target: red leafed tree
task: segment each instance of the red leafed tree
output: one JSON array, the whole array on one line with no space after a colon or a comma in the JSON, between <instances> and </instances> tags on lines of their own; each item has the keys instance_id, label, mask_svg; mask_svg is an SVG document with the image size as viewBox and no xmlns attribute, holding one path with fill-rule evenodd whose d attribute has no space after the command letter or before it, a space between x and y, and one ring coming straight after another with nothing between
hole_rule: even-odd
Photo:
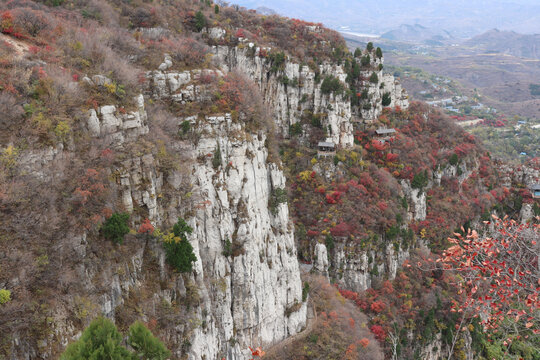
<instances>
[{"instance_id":1,"label":"red leafed tree","mask_svg":"<svg viewBox=\"0 0 540 360\"><path fill-rule=\"evenodd\" d=\"M333 236L342 237L348 236L350 234L352 230L350 225L344 222L341 222L331 229L330 231Z\"/></svg>"},{"instance_id":2,"label":"red leafed tree","mask_svg":"<svg viewBox=\"0 0 540 360\"><path fill-rule=\"evenodd\" d=\"M138 230L138 233L143 234L152 234L154 231L154 227L151 223L149 219L145 219L140 226Z\"/></svg>"},{"instance_id":3,"label":"red leafed tree","mask_svg":"<svg viewBox=\"0 0 540 360\"><path fill-rule=\"evenodd\" d=\"M448 240L455 245L447 249L437 261L442 263L444 269L457 272L460 280L457 285L458 293L464 294L462 303L455 303L453 311L463 313L463 318L479 316L485 329L505 337L507 344L516 339L535 343L540 337L540 271L538 259L540 252L540 227L539 223L520 224L512 220L495 218L494 222L489 225L488 236L481 236L475 231L470 231L464 236L456 233L454 238Z\"/></svg>"},{"instance_id":4,"label":"red leafed tree","mask_svg":"<svg viewBox=\"0 0 540 360\"><path fill-rule=\"evenodd\" d=\"M372 333L373 333L377 340L382 342L383 341L386 339L386 333L382 326L378 325L372 325L370 329Z\"/></svg>"}]
</instances>

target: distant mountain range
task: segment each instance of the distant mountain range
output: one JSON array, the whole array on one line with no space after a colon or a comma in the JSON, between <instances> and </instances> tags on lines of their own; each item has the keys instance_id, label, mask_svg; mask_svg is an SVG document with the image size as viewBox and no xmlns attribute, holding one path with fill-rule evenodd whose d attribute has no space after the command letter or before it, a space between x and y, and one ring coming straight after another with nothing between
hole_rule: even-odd
<instances>
[{"instance_id":1,"label":"distant mountain range","mask_svg":"<svg viewBox=\"0 0 540 360\"><path fill-rule=\"evenodd\" d=\"M436 30L419 25L408 25L404 24L397 29L389 31L381 35L381 38L396 41L405 42L424 43L430 45L443 45L443 43L454 38L449 32L442 30Z\"/></svg>"},{"instance_id":2,"label":"distant mountain range","mask_svg":"<svg viewBox=\"0 0 540 360\"><path fill-rule=\"evenodd\" d=\"M531 34L540 32L540 0L534 0L372 0L352 1L340 0L231 0L239 5L254 9L262 6L273 10L282 15L323 23L328 26L338 30L346 27L352 32L381 34L395 29L398 24L420 24L424 27L435 29L446 29L453 37L468 38L494 28Z\"/></svg>"},{"instance_id":3,"label":"distant mountain range","mask_svg":"<svg viewBox=\"0 0 540 360\"><path fill-rule=\"evenodd\" d=\"M502 31L495 29L487 32L481 35L476 36L464 43L465 45L487 53L502 53L512 55L518 57L523 57L527 58L540 59L540 34L530 35L525 35L510 31Z\"/></svg>"}]
</instances>

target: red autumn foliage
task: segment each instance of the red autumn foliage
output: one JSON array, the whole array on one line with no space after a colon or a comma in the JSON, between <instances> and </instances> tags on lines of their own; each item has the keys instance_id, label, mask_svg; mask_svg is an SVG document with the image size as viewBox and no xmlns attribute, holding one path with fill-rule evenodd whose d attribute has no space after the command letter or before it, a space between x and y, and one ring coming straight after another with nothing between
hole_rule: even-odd
<instances>
[{"instance_id":1,"label":"red autumn foliage","mask_svg":"<svg viewBox=\"0 0 540 360\"><path fill-rule=\"evenodd\" d=\"M464 312L473 317L483 314L482 323L486 329L495 329L508 326L504 320L511 316L514 320L511 326L502 331L519 333L530 328L534 334L540 334L540 324L536 315L540 309L540 282L537 275L540 232L540 225L535 223L521 224L511 220L494 217L494 231L490 230L490 236L481 236L475 231L470 231L464 236L460 234L449 240L453 245L445 251L438 261L442 263L445 270L459 273L462 280L458 282L459 293L465 294L465 300L454 304L453 311Z\"/></svg>"},{"instance_id":2,"label":"red autumn foliage","mask_svg":"<svg viewBox=\"0 0 540 360\"><path fill-rule=\"evenodd\" d=\"M370 307L373 312L378 313L379 313L385 310L386 306L382 301L376 301L372 303Z\"/></svg>"},{"instance_id":3,"label":"red autumn foliage","mask_svg":"<svg viewBox=\"0 0 540 360\"><path fill-rule=\"evenodd\" d=\"M386 333L382 326L378 325L372 325L370 328L370 330L378 341L383 342L386 338Z\"/></svg>"},{"instance_id":4,"label":"red autumn foliage","mask_svg":"<svg viewBox=\"0 0 540 360\"><path fill-rule=\"evenodd\" d=\"M152 234L154 231L154 227L151 223L149 219L145 219L138 229L138 233L141 234Z\"/></svg>"},{"instance_id":5,"label":"red autumn foliage","mask_svg":"<svg viewBox=\"0 0 540 360\"><path fill-rule=\"evenodd\" d=\"M360 345L365 348L366 347L369 345L369 340L367 338L363 338L359 341L359 345Z\"/></svg>"},{"instance_id":6,"label":"red autumn foliage","mask_svg":"<svg viewBox=\"0 0 540 360\"><path fill-rule=\"evenodd\" d=\"M351 232L352 229L350 225L344 222L341 222L331 229L330 231L333 236L340 237L344 237L348 236Z\"/></svg>"}]
</instances>

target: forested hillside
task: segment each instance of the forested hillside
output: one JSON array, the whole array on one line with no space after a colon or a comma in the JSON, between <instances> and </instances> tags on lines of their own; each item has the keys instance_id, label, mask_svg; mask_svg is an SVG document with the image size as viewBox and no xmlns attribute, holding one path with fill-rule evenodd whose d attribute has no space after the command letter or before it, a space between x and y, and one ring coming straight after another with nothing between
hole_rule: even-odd
<instances>
[{"instance_id":1,"label":"forested hillside","mask_svg":"<svg viewBox=\"0 0 540 360\"><path fill-rule=\"evenodd\" d=\"M0 255L0 359L78 359L82 358L149 359L342 359L538 359L538 239L540 207L534 186L539 183L540 165L536 159L518 168L493 160L480 142L437 110L419 102L409 102L407 93L393 76L384 72L384 53L374 43L350 53L340 35L318 24L271 15L267 16L212 1L12 0L0 3Z\"/></svg>"}]
</instances>

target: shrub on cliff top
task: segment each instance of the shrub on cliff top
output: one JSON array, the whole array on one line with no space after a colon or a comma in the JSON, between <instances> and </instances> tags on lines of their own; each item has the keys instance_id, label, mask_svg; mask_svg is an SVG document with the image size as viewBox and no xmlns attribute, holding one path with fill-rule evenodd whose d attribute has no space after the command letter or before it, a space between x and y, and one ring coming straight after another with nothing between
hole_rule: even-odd
<instances>
[{"instance_id":1,"label":"shrub on cliff top","mask_svg":"<svg viewBox=\"0 0 540 360\"><path fill-rule=\"evenodd\" d=\"M415 174L413 179L411 183L412 188L419 189L421 189L428 185L428 174L426 169L425 171L417 172L419 173Z\"/></svg>"},{"instance_id":2,"label":"shrub on cliff top","mask_svg":"<svg viewBox=\"0 0 540 360\"><path fill-rule=\"evenodd\" d=\"M372 51L374 47L372 42L368 42L367 47L366 45L366 49L369 53L370 52Z\"/></svg>"},{"instance_id":3,"label":"shrub on cliff top","mask_svg":"<svg viewBox=\"0 0 540 360\"><path fill-rule=\"evenodd\" d=\"M338 94L342 93L343 89L343 85L338 78L329 75L325 77L321 85L321 92L324 94L329 94L331 93Z\"/></svg>"}]
</instances>

